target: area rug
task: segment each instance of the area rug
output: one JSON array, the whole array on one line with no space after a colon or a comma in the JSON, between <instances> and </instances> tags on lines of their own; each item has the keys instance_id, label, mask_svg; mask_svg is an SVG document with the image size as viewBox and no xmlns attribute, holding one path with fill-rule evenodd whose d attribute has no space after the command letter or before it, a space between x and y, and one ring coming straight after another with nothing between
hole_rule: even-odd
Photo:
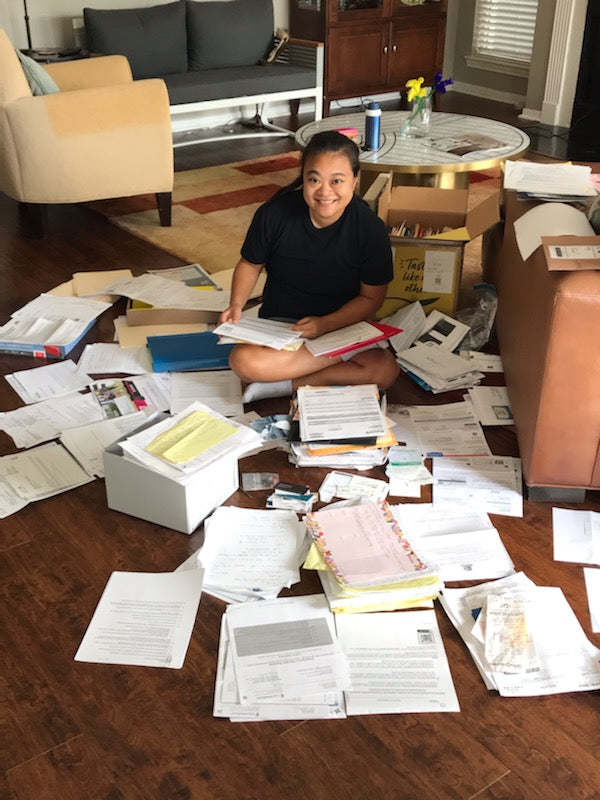
<instances>
[{"instance_id":1,"label":"area rug","mask_svg":"<svg viewBox=\"0 0 600 800\"><path fill-rule=\"evenodd\" d=\"M298 150L284 154L179 172L175 174L172 227L164 228L159 225L154 194L89 203L88 206L104 215L114 224L168 252L187 263L199 263L210 272L232 268L237 262L245 234L255 210L281 187L289 183L297 176L300 162ZM471 287L481 280L481 237L477 237L465 247L461 288L461 305L467 301ZM500 170L471 173L470 180L469 205L476 204L500 188Z\"/></svg>"}]
</instances>

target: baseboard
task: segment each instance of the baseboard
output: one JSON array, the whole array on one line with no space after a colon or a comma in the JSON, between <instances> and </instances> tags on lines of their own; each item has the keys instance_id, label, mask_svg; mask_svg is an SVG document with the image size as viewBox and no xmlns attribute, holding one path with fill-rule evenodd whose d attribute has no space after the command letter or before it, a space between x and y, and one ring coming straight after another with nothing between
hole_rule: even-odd
<instances>
[{"instance_id":1,"label":"baseboard","mask_svg":"<svg viewBox=\"0 0 600 800\"><path fill-rule=\"evenodd\" d=\"M461 93L489 100L510 104L520 109L524 106L526 99L523 95L497 90L488 87L484 87L457 81L452 85L452 90Z\"/></svg>"}]
</instances>

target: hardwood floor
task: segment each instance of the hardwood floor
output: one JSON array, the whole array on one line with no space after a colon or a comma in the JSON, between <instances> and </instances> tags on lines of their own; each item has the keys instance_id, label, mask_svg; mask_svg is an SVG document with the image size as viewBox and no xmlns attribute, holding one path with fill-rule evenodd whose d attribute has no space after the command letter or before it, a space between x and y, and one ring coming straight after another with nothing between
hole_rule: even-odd
<instances>
[{"instance_id":1,"label":"hardwood floor","mask_svg":"<svg viewBox=\"0 0 600 800\"><path fill-rule=\"evenodd\" d=\"M30 506L2 521L0 623L3 633L0 799L15 800L405 800L589 800L600 797L600 692L588 692L507 700L486 689L473 662L440 606L436 610L461 708L460 713L353 717L346 720L234 724L211 716L220 619L225 605L204 594L183 669L173 670L77 663L72 659L112 571L172 571L202 543L201 529L190 537L107 509L103 481L99 480ZM71 277L77 271L129 267L136 273L179 264L178 260L117 228L84 207L51 208L48 238L37 242L21 237L16 205L2 195L0 199L0 322L30 299ZM600 635L592 634L581 566L553 561L551 504L525 502L524 518L492 517L516 567L540 585L561 586L591 642L600 647ZM244 142L199 145L176 153L178 169L232 161L291 149L290 139L256 139ZM268 451L243 461L243 471L278 471L282 479L319 486L326 472L318 469L295 470L280 451ZM408 403L438 402L402 375L389 396L392 401ZM508 121L517 117L511 108L454 97L451 103ZM487 429L494 454L518 455L512 429ZM266 492L236 492L227 503L263 508ZM104 315L85 341L111 341L111 313ZM0 356L2 374L35 366L26 357ZM0 382L0 412L22 404L5 380ZM304 594L321 591L314 574L305 573L293 592ZM285 399L253 404L259 414L287 411ZM600 511L598 492L588 492L585 503L570 507ZM0 431L0 455L16 452L11 439ZM429 502L432 492L426 488L421 499ZM442 401L458 400L457 394L448 394ZM122 300L112 314L123 313ZM77 360L83 344L72 353Z\"/></svg>"}]
</instances>

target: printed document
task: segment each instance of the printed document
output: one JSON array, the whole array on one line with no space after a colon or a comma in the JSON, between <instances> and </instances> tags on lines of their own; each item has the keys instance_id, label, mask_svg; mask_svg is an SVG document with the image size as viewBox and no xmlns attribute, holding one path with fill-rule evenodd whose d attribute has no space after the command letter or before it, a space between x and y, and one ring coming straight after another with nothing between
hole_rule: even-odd
<instances>
[{"instance_id":1,"label":"printed document","mask_svg":"<svg viewBox=\"0 0 600 800\"><path fill-rule=\"evenodd\" d=\"M348 688L350 683L347 663L336 636L332 614L324 595L279 598L262 602L228 606L226 615L234 668L242 705L264 701L287 701L307 695L334 692Z\"/></svg>"},{"instance_id":2,"label":"printed document","mask_svg":"<svg viewBox=\"0 0 600 800\"><path fill-rule=\"evenodd\" d=\"M222 617L217 664L213 716L218 717L228 717L233 722L272 720L338 719L346 717L342 690L334 692L329 691L320 694L300 695L291 701L273 701L258 703L241 703L234 668L228 631L226 613Z\"/></svg>"},{"instance_id":3,"label":"printed document","mask_svg":"<svg viewBox=\"0 0 600 800\"><path fill-rule=\"evenodd\" d=\"M437 565L439 574L443 581L486 580L503 577L514 572L514 565L498 533L486 512L461 508L437 507L427 503L390 506L402 530L426 558Z\"/></svg>"},{"instance_id":4,"label":"printed document","mask_svg":"<svg viewBox=\"0 0 600 800\"><path fill-rule=\"evenodd\" d=\"M600 569L584 567L584 577L587 594L592 633L600 633Z\"/></svg>"},{"instance_id":5,"label":"printed document","mask_svg":"<svg viewBox=\"0 0 600 800\"><path fill-rule=\"evenodd\" d=\"M62 433L60 437L60 441L90 476L104 477L103 452L108 446L143 423L147 418L143 410L126 416L103 420L71 429Z\"/></svg>"},{"instance_id":6,"label":"printed document","mask_svg":"<svg viewBox=\"0 0 600 800\"><path fill-rule=\"evenodd\" d=\"M342 441L383 437L388 433L384 417L380 407L378 387L373 384L351 386L312 387L308 386L299 387L297 392L300 421L300 437L303 442L334 441Z\"/></svg>"},{"instance_id":7,"label":"printed document","mask_svg":"<svg viewBox=\"0 0 600 800\"><path fill-rule=\"evenodd\" d=\"M198 400L226 417L234 417L243 414L242 389L240 378L231 370L206 370L200 371L171 372L171 383L170 406L171 414L176 414L188 407L194 401Z\"/></svg>"},{"instance_id":8,"label":"printed document","mask_svg":"<svg viewBox=\"0 0 600 800\"><path fill-rule=\"evenodd\" d=\"M225 322L215 327L213 332L217 335L232 340L246 342L269 347L279 350L291 345L301 346L301 335L299 331L292 330L289 323L280 322L268 319L260 319L247 316L243 316L238 322Z\"/></svg>"},{"instance_id":9,"label":"printed document","mask_svg":"<svg viewBox=\"0 0 600 800\"><path fill-rule=\"evenodd\" d=\"M93 375L110 375L114 374L137 375L153 372L152 362L146 346L124 348L114 343L94 343L86 345L78 363L79 369Z\"/></svg>"},{"instance_id":10,"label":"printed document","mask_svg":"<svg viewBox=\"0 0 600 800\"><path fill-rule=\"evenodd\" d=\"M600 513L586 510L574 510L558 508L552 508L552 515L554 555L554 560L578 563L600 565Z\"/></svg>"},{"instance_id":11,"label":"printed document","mask_svg":"<svg viewBox=\"0 0 600 800\"><path fill-rule=\"evenodd\" d=\"M340 643L349 664L351 687L345 691L347 715L430 712L456 712L460 710L436 616L433 610L336 615L336 626Z\"/></svg>"},{"instance_id":12,"label":"printed document","mask_svg":"<svg viewBox=\"0 0 600 800\"><path fill-rule=\"evenodd\" d=\"M200 291L179 281L161 277L157 274L146 274L128 279L114 282L102 288L104 292L129 297L159 308L171 308L194 309L213 311L224 311L230 303L230 293L225 291Z\"/></svg>"},{"instance_id":13,"label":"printed document","mask_svg":"<svg viewBox=\"0 0 600 800\"><path fill-rule=\"evenodd\" d=\"M179 670L183 665L201 597L203 574L201 569L166 573L112 572L89 626L74 657L76 661L143 666L165 667Z\"/></svg>"},{"instance_id":14,"label":"printed document","mask_svg":"<svg viewBox=\"0 0 600 800\"><path fill-rule=\"evenodd\" d=\"M54 397L61 396L85 389L90 381L89 375L78 369L71 359L66 360L12 373L5 376L8 383L25 403L30 404Z\"/></svg>"},{"instance_id":15,"label":"printed document","mask_svg":"<svg viewBox=\"0 0 600 800\"><path fill-rule=\"evenodd\" d=\"M479 456L474 458L433 458L433 502L437 507L448 506L477 508L488 513L519 517L523 517L522 475L520 459L514 457L492 456Z\"/></svg>"},{"instance_id":16,"label":"printed document","mask_svg":"<svg viewBox=\"0 0 600 800\"><path fill-rule=\"evenodd\" d=\"M26 406L7 412L0 417L0 426L13 440L16 446L22 448L30 447L58 437L65 430L105 418L102 410L91 394L75 393L42 401L30 406Z\"/></svg>"},{"instance_id":17,"label":"printed document","mask_svg":"<svg viewBox=\"0 0 600 800\"><path fill-rule=\"evenodd\" d=\"M0 461L0 475L18 496L28 501L34 501L47 498L89 482L93 479L83 469L63 446L55 442L52 442L20 453L4 456Z\"/></svg>"}]
</instances>

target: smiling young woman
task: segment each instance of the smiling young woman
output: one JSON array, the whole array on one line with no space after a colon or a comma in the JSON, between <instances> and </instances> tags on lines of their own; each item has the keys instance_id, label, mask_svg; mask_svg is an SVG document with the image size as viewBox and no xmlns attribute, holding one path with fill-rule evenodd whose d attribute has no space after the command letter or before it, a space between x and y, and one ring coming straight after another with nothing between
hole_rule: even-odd
<instances>
[{"instance_id":1,"label":"smiling young woman","mask_svg":"<svg viewBox=\"0 0 600 800\"><path fill-rule=\"evenodd\" d=\"M324 131L313 136L304 151L299 177L257 210L246 236L233 280L230 306L221 315L221 322L237 322L263 268L267 275L260 317L286 321L305 338L310 339L363 320L372 319L383 302L393 271L389 238L383 223L355 193L359 167L359 151L355 143L337 131ZM230 366L249 385L244 396L245 401L288 394L300 384L333 385L376 383L382 388L390 386L398 376L398 366L390 350L377 347L355 353L350 359L315 357L304 346L295 351L280 351L257 345L239 344L231 351Z\"/></svg>"}]
</instances>

